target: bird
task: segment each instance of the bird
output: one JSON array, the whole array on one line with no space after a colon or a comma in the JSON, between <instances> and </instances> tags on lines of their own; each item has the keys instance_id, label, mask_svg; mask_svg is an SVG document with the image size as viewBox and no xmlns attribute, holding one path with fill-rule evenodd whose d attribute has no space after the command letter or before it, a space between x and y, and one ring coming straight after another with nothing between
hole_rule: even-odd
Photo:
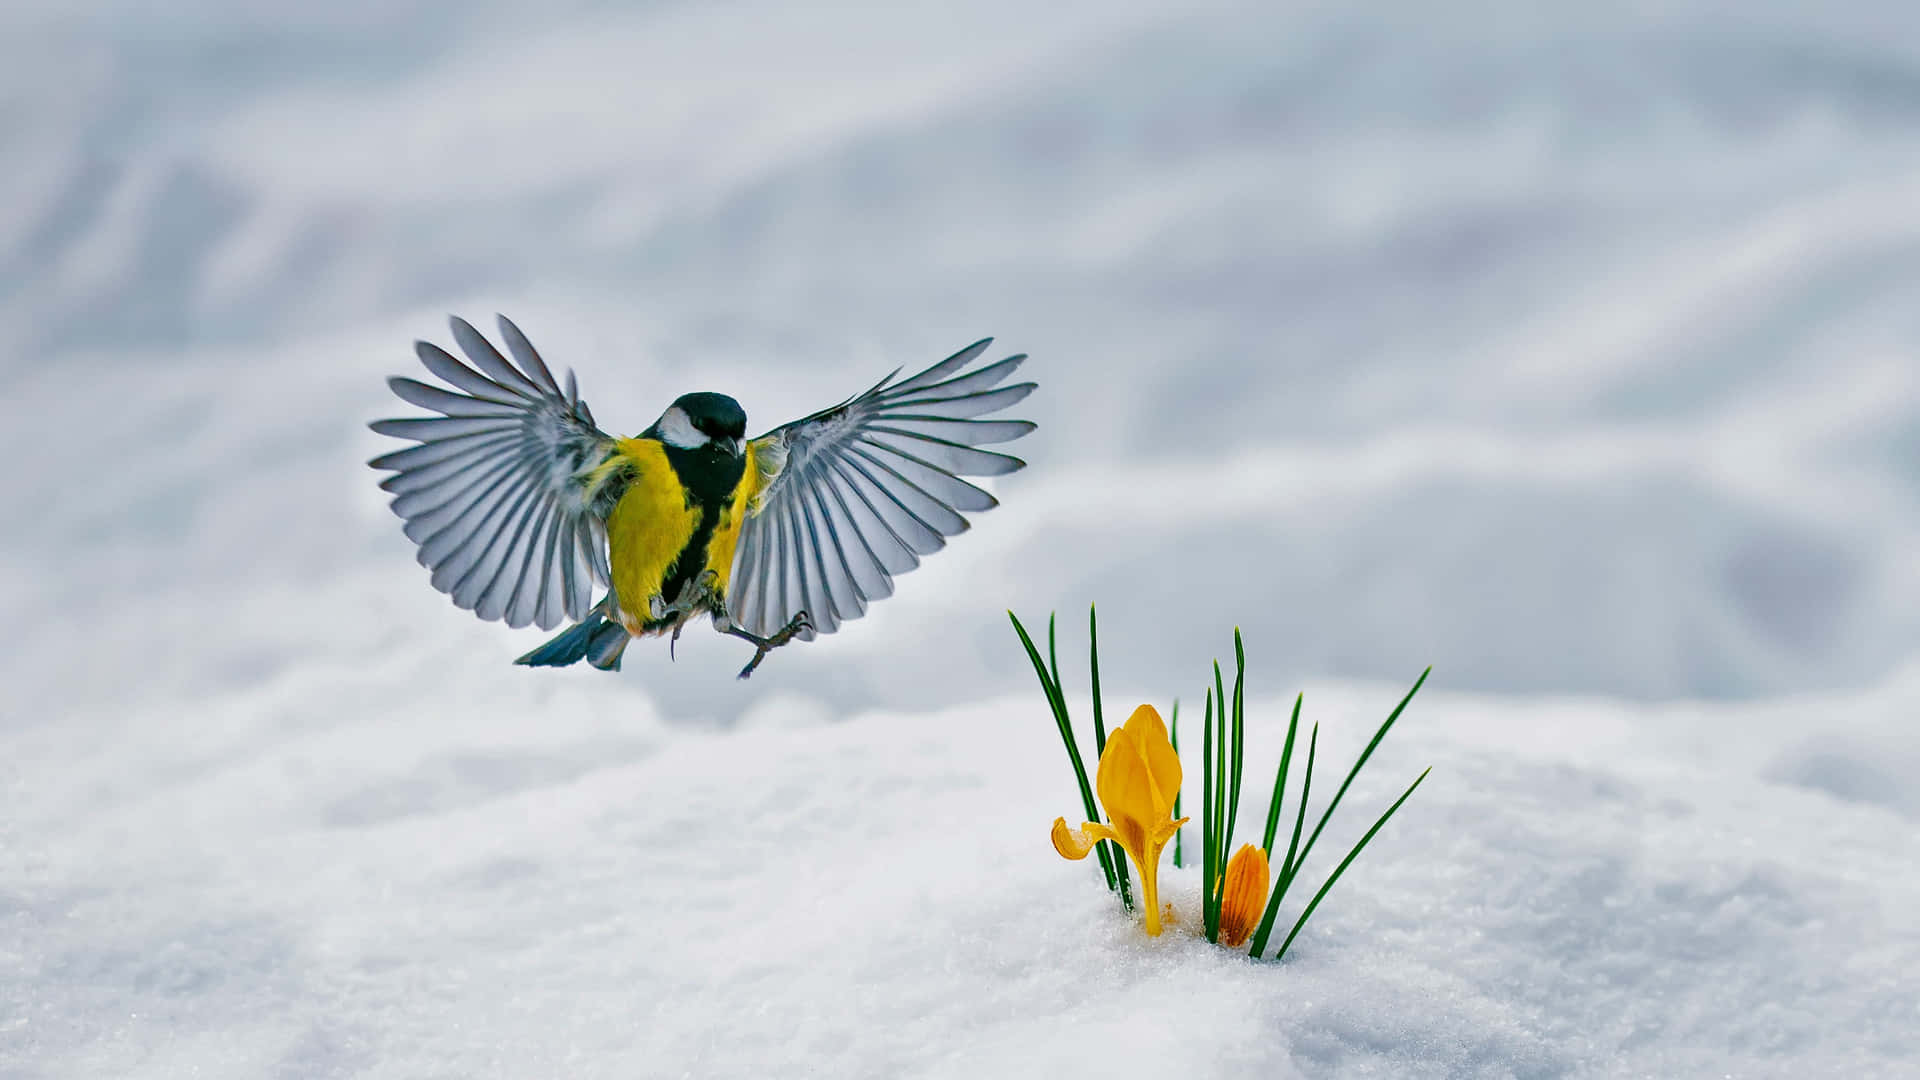
<instances>
[{"instance_id":1,"label":"bird","mask_svg":"<svg viewBox=\"0 0 1920 1080\"><path fill-rule=\"evenodd\" d=\"M899 367L861 394L748 439L746 412L734 397L708 390L682 394L639 434L619 439L598 427L570 369L560 383L520 328L502 314L497 327L510 359L464 318L450 317L451 335L467 361L428 341L415 341L414 354L441 386L400 375L387 380L397 398L432 414L372 421L373 432L415 444L374 457L368 465L389 474L380 482L434 587L480 618L514 627L572 625L514 662L531 667L565 667L584 660L595 668L616 672L632 639L669 634L670 657L683 627L704 614L715 629L756 649L738 678L746 679L775 648L832 632L893 591L893 580L970 526L967 516L998 505L993 495L962 477L1003 476L1026 467L1023 459L982 446L1011 442L1036 430L1031 421L994 417L1032 394L1036 382L1005 383L1027 357L1025 353L974 367L993 339L982 339L902 380Z\"/></svg>"}]
</instances>

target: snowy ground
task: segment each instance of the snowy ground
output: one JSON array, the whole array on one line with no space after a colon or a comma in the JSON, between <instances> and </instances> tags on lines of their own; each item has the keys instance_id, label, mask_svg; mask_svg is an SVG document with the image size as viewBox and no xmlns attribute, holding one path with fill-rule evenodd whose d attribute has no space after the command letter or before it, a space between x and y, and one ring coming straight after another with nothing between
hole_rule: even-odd
<instances>
[{"instance_id":1,"label":"snowy ground","mask_svg":"<svg viewBox=\"0 0 1920 1080\"><path fill-rule=\"evenodd\" d=\"M1920 107L1920 15L1910 3L1585 5L1546 15L1537 3L886 5L360 2L28 3L0 9L0 593L11 634L0 664L0 1078L780 1075L802 1062L818 1076L1109 1075L1920 1076ZM766 427L987 333L1033 358L1031 469L998 485L1007 502L861 622L732 683L742 651L705 633L630 656L621 677L509 668L538 637L477 623L430 590L362 461L384 448L363 423L394 408L381 383L452 313L511 313L614 427L636 431L681 391L731 389ZM1110 707L1198 695L1203 664L1247 628L1259 705L1253 760L1271 766L1283 697L1304 685L1337 767L1423 665L1436 674L1345 811L1355 829L1424 764L1436 770L1280 967L1252 966L1179 936L1144 943L1045 830L1078 803L1002 610L1062 611L1070 659L1088 601L1102 607Z\"/></svg>"},{"instance_id":2,"label":"snowy ground","mask_svg":"<svg viewBox=\"0 0 1920 1080\"><path fill-rule=\"evenodd\" d=\"M1123 917L1087 867L1054 856L1045 832L1079 805L1049 720L1033 695L917 716L870 714L834 723L806 700L770 698L733 731L699 734L668 729L607 680L540 681L447 655L421 676L403 666L315 673L110 725L51 727L9 739L19 817L7 848L0 1074L25 1077L492 1076L1341 1076L1901 1076L1920 1058L1920 865L1911 727L1920 671L1871 694L1756 706L1630 710L1598 703L1419 698L1344 806L1343 844L1424 764L1434 775L1342 881L1284 965L1253 965L1178 928L1153 942ZM1307 715L1324 721L1326 763L1348 762L1397 691L1340 685L1309 690ZM1251 761L1270 769L1285 703L1255 701ZM1168 887L1190 928L1198 889L1191 870Z\"/></svg>"}]
</instances>

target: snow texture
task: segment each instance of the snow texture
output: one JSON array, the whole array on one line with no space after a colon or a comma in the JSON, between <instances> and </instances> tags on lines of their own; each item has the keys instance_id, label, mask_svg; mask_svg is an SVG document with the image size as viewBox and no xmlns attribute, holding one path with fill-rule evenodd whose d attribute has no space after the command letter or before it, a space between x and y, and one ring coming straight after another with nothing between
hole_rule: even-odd
<instances>
[{"instance_id":1,"label":"snow texture","mask_svg":"<svg viewBox=\"0 0 1920 1080\"><path fill-rule=\"evenodd\" d=\"M1628 710L1598 703L1419 698L1356 785L1316 854L1308 888L1421 766L1434 774L1342 880L1283 965L1251 963L1196 936L1197 874L1170 870L1166 891L1182 920L1158 941L1145 938L1089 868L1058 859L1045 837L1055 814L1078 820L1078 794L1037 694L912 717L877 712L834 723L805 699L771 696L730 732L692 733L663 725L613 680L544 681L448 654L420 672L401 664L317 673L120 723L46 728L11 740L18 833L8 845L0 1071L11 1076L1036 1076L1901 1076L1920 1058L1920 842L1898 782L1913 766L1836 747L1885 745L1920 697L1920 671L1876 693L1763 708ZM1309 689L1306 716L1322 720L1321 802L1398 692L1335 686ZM1287 702L1254 700L1250 772L1272 768ZM1262 798L1250 783L1241 833L1257 832Z\"/></svg>"},{"instance_id":2,"label":"snow texture","mask_svg":"<svg viewBox=\"0 0 1920 1080\"><path fill-rule=\"evenodd\" d=\"M1920 85L1920 8L1908 3L1446 4L647 4L344 0L320 5L19 1L0 16L0 614L0 1078L700 1076L1920 1076ZM621 676L510 668L540 637L478 622L432 591L366 467L412 339L508 312L618 432L638 431L683 391L732 391L764 429L987 334L1032 357L1030 468L993 486L1005 501L862 620L733 681L744 651L708 632L630 652ZM1254 772L1271 767L1292 690L1324 724L1326 785L1423 665L1437 670L1315 855L1319 873L1422 766L1435 773L1337 889L1284 965L1253 965L1177 932L1149 943L1045 833L1079 801L1002 610L1060 611L1072 686L1090 600L1102 604L1109 709L1199 696L1204 665L1244 626L1254 663ZM1168 888L1190 920L1198 885L1185 871Z\"/></svg>"}]
</instances>

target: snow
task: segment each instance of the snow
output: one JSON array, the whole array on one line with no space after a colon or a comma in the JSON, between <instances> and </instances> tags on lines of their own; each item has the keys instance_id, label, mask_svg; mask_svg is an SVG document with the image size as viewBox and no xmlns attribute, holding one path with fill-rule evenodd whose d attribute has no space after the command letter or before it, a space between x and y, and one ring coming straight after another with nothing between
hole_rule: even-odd
<instances>
[{"instance_id":1,"label":"snow","mask_svg":"<svg viewBox=\"0 0 1920 1080\"><path fill-rule=\"evenodd\" d=\"M742 730L695 732L666 727L611 680L530 681L483 662L443 675L392 669L328 679L342 700L384 703L312 713L310 684L226 696L102 752L98 733L43 732L11 799L19 834L8 847L7 1066L24 1076L725 1076L794 1068L829 1076L1260 1075L1274 1076L1903 1075L1920 1054L1920 861L1911 808L1886 802L1872 783L1833 785L1777 775L1817 716L1826 754L1910 720L1920 673L1867 695L1679 715L1596 703L1514 703L1423 693L1362 775L1312 864L1321 873L1421 766L1435 772L1332 892L1284 964L1254 964L1195 935L1196 871L1164 869L1181 922L1158 941L1145 938L1090 871L1051 852L1047 826L1079 805L1049 717L1034 694L913 716L874 712L835 722L793 699ZM1305 716L1322 721L1321 782L1331 785L1395 697L1390 687L1310 686ZM1272 767L1287 701L1254 700L1250 771ZM1262 798L1249 783L1242 835L1257 830Z\"/></svg>"},{"instance_id":2,"label":"snow","mask_svg":"<svg viewBox=\"0 0 1920 1080\"><path fill-rule=\"evenodd\" d=\"M840 6L342 1L319 6L195 3L10 4L0 20L0 592L11 633L0 676L0 1077L1052 1076L1920 1076L1920 361L1916 11L1908 3L1591 5L1015 4ZM622 676L511 668L539 636L477 623L430 589L365 467L411 339L508 312L614 428L636 431L681 391L724 388L770 425L986 334L1032 358L1030 469L995 485L1005 503L842 634L777 654L743 685L737 644L703 632L629 655ZM1292 691L1305 688L1329 784L1422 666L1436 672L1345 803L1303 887L1427 764L1434 773L1337 887L1284 964L1252 964L1178 930L1149 942L1046 830L1080 801L1003 610L1057 611L1074 688L1088 602L1101 604L1108 711L1200 695L1203 666L1244 626L1253 670L1252 770L1272 768ZM1168 870L1167 896L1193 920L1194 874ZM1265 809L1251 783L1241 834Z\"/></svg>"}]
</instances>

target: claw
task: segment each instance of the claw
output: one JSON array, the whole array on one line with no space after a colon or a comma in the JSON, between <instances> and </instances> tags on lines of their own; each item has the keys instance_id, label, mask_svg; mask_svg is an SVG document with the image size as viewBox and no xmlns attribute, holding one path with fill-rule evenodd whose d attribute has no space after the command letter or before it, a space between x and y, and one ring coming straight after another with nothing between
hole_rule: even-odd
<instances>
[{"instance_id":1,"label":"claw","mask_svg":"<svg viewBox=\"0 0 1920 1080\"><path fill-rule=\"evenodd\" d=\"M738 678L743 680L748 678L771 650L787 644L801 631L814 629L809 614L803 610L794 615L782 629L763 640L736 628L727 632L749 639L756 644L756 654L739 673Z\"/></svg>"}]
</instances>

